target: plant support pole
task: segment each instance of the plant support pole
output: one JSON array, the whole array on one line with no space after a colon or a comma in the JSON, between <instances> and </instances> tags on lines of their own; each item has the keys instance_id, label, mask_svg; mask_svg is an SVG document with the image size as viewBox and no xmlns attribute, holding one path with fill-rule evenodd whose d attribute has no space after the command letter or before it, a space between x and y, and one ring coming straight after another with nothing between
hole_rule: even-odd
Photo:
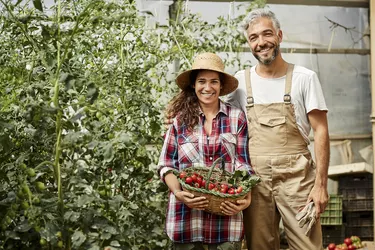
<instances>
[{"instance_id":1,"label":"plant support pole","mask_svg":"<svg viewBox=\"0 0 375 250\"><path fill-rule=\"evenodd\" d=\"M370 11L370 32L371 36L370 37L371 40L370 45L371 43L370 52L371 52L370 57L370 67L371 73L370 71L371 79L371 91L372 109L371 114L372 132L373 154L375 159L374 151L375 147L375 93L375 68L374 70L375 64L375 0L370 0L369 13ZM373 229L374 239L375 237L375 216L373 216L373 225L374 231ZM373 173L373 191L375 188L375 173ZM375 206L373 208L373 214L375 210ZM375 200L373 196L374 201L373 204L375 205ZM373 166L375 163L375 161L373 161ZM374 165L372 169L375 169Z\"/></svg>"}]
</instances>

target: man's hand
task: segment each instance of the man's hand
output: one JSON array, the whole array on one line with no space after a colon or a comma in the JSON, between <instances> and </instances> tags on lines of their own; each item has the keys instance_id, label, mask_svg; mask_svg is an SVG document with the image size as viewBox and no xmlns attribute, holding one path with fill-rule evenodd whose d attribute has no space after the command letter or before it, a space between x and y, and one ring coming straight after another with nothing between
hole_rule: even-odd
<instances>
[{"instance_id":1,"label":"man's hand","mask_svg":"<svg viewBox=\"0 0 375 250\"><path fill-rule=\"evenodd\" d=\"M194 195L188 192L184 191L180 191L175 193L176 198L181 201L190 208L199 210L203 210L207 207L209 202L208 201L206 198L207 197L194 197Z\"/></svg>"},{"instance_id":2,"label":"man's hand","mask_svg":"<svg viewBox=\"0 0 375 250\"><path fill-rule=\"evenodd\" d=\"M315 205L316 214L316 218L319 219L320 218L320 214L324 212L328 203L329 197L327 189L322 187L316 186L314 186L310 193L309 198L308 196L308 201L313 201Z\"/></svg>"}]
</instances>

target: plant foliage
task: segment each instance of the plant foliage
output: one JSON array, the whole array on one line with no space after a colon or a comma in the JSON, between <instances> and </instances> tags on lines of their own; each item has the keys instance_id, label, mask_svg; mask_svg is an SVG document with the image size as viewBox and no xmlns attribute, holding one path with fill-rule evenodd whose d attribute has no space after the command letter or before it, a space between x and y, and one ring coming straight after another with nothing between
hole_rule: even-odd
<instances>
[{"instance_id":1,"label":"plant foliage","mask_svg":"<svg viewBox=\"0 0 375 250\"><path fill-rule=\"evenodd\" d=\"M0 249L167 249L168 240L163 231L167 190L156 175L156 165L162 138L162 110L169 97L176 92L173 82L176 60L180 61L178 69L186 68L197 52L230 48L229 51L239 51L244 42L236 28L236 20L219 19L216 24L207 24L199 16L183 12L181 5L176 4L176 18L167 26L147 22L153 17L148 13L139 13L133 0L117 1L93 0L62 1L56 0L54 5L47 8L42 0L24 1L12 1L0 0L1 19L0 24L0 211Z\"/></svg>"}]
</instances>

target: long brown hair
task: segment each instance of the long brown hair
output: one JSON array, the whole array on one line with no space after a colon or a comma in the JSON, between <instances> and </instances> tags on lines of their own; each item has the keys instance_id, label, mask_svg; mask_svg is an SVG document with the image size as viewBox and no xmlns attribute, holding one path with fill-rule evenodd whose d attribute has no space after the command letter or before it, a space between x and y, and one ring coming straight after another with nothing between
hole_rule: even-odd
<instances>
[{"instance_id":1,"label":"long brown hair","mask_svg":"<svg viewBox=\"0 0 375 250\"><path fill-rule=\"evenodd\" d=\"M195 70L190 73L190 83L189 87L182 91L173 98L169 103L166 110L167 117L172 118L176 116L180 123L185 124L189 130L193 130L196 125L198 124L199 120L199 103L198 98L193 87L195 81L198 74L200 70Z\"/></svg>"},{"instance_id":2,"label":"long brown hair","mask_svg":"<svg viewBox=\"0 0 375 250\"><path fill-rule=\"evenodd\" d=\"M195 70L190 73L190 82L189 87L182 91L173 98L169 103L166 110L166 114L168 118L172 118L177 117L179 123L186 125L188 130L193 130L195 126L199 123L199 103L198 98L193 87L196 80L198 73L203 70ZM224 84L224 79L223 74L219 73L220 84Z\"/></svg>"}]
</instances>

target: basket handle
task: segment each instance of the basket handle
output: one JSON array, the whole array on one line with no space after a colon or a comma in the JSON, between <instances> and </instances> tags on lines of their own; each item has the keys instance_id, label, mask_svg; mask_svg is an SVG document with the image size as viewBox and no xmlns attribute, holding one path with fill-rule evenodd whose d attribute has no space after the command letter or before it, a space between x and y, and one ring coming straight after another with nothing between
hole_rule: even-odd
<instances>
[{"instance_id":1,"label":"basket handle","mask_svg":"<svg viewBox=\"0 0 375 250\"><path fill-rule=\"evenodd\" d=\"M210 168L210 170L207 177L205 187L206 190L208 190L209 183L212 173L213 170L216 165L219 161L221 161L223 170L224 170L224 160L222 155L221 157L220 157L214 161Z\"/></svg>"}]
</instances>

